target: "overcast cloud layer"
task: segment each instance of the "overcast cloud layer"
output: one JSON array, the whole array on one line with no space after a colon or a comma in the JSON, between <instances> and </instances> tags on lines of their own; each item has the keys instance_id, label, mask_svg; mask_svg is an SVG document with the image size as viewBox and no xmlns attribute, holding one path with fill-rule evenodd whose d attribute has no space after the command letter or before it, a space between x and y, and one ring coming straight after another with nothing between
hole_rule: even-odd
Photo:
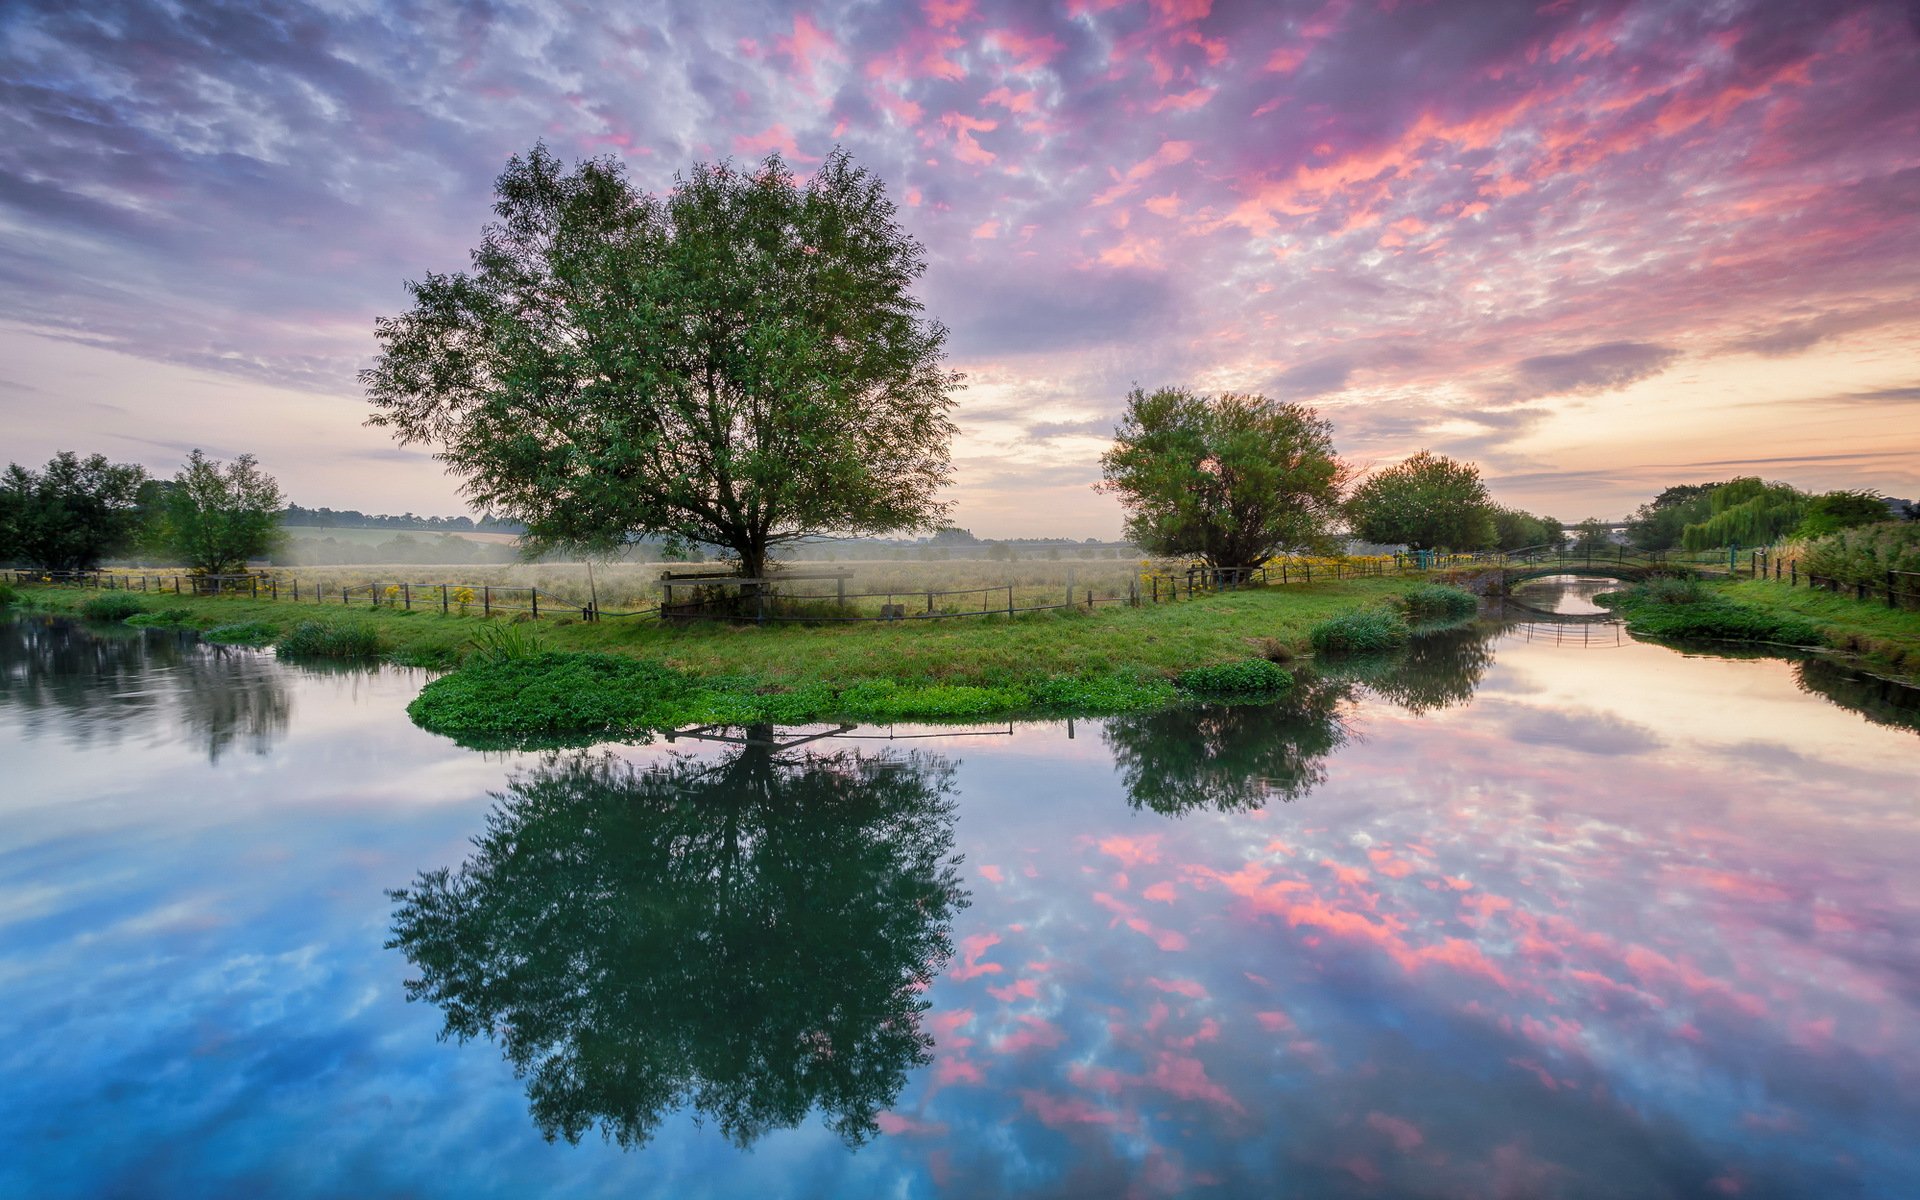
<instances>
[{"instance_id":1,"label":"overcast cloud layer","mask_svg":"<svg viewBox=\"0 0 1920 1200\"><path fill-rule=\"evenodd\" d=\"M404 279L465 265L505 158L542 138L564 156L615 154L652 190L694 161L780 152L802 172L836 143L884 177L931 256L923 291L971 385L961 398L959 518L983 534L1115 533L1118 509L1088 488L1128 386L1179 382L1307 400L1333 418L1341 450L1369 465L1425 447L1479 459L1502 498L1564 517L1620 514L1663 484L1751 470L1805 485L1920 489L1920 6L1881 2L1368 0L1286 3L928 0L923 4L576 5L349 3L10 3L0 19L0 456L33 462L69 446L172 469L187 447L257 452L302 503L453 512L459 503L436 463L367 429L354 374L371 357L373 319L405 306Z\"/></svg>"}]
</instances>

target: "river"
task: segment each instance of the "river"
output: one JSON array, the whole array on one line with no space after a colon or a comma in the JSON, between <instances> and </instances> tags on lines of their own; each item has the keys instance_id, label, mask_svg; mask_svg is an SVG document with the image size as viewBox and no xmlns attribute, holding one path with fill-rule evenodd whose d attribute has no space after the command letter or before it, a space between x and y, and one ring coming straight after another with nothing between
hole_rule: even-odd
<instances>
[{"instance_id":1,"label":"river","mask_svg":"<svg viewBox=\"0 0 1920 1200\"><path fill-rule=\"evenodd\" d=\"M1913 1196L1920 1173L1920 717L1909 692L1828 663L1679 650L1635 641L1587 599L1607 584L1568 579L1538 583L1471 626L1427 636L1398 658L1307 673L1286 701L1109 719L966 727L760 729L541 753L478 753L412 727L403 709L427 676L396 667L318 670L173 634L24 618L0 627L0 1148L0 1195L45 1197L994 1196Z\"/></svg>"}]
</instances>

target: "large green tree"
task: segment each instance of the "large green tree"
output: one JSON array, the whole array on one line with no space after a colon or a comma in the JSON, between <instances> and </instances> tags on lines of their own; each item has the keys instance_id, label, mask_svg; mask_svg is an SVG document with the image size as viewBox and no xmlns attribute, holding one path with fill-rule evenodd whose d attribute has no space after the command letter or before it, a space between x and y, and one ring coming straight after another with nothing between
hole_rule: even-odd
<instances>
[{"instance_id":1,"label":"large green tree","mask_svg":"<svg viewBox=\"0 0 1920 1200\"><path fill-rule=\"evenodd\" d=\"M1154 554L1192 554L1219 568L1255 566L1279 551L1327 548L1348 469L1334 453L1330 424L1309 407L1249 394L1204 395L1178 386L1148 392L1134 388L1112 447L1102 456L1103 490L1118 495L1126 511L1126 537Z\"/></svg>"},{"instance_id":2,"label":"large green tree","mask_svg":"<svg viewBox=\"0 0 1920 1200\"><path fill-rule=\"evenodd\" d=\"M1355 488L1345 507L1355 536L1377 544L1403 544L1418 550L1474 551L1493 545L1497 537L1489 495L1476 466L1422 450L1399 464L1376 473Z\"/></svg>"},{"instance_id":3,"label":"large green tree","mask_svg":"<svg viewBox=\"0 0 1920 1200\"><path fill-rule=\"evenodd\" d=\"M62 451L39 472L11 463L0 480L0 560L60 571L92 570L106 557L130 548L139 530L138 494L146 473L139 465L110 463L103 455L95 454L83 459L73 452Z\"/></svg>"},{"instance_id":4,"label":"large green tree","mask_svg":"<svg viewBox=\"0 0 1920 1200\"><path fill-rule=\"evenodd\" d=\"M165 552L196 571L209 575L242 572L249 560L269 553L280 543L283 498L275 480L260 469L253 455L243 454L228 464L212 460L197 448L160 498L160 525L154 541Z\"/></svg>"},{"instance_id":5,"label":"large green tree","mask_svg":"<svg viewBox=\"0 0 1920 1200\"><path fill-rule=\"evenodd\" d=\"M723 164L698 165L663 197L637 191L612 159L586 161L569 172L542 146L511 160L497 184L496 223L486 227L470 273L434 274L412 284L413 310L378 323L379 357L362 377L379 423L404 443L436 444L476 504L526 523L529 546L610 547L637 533L726 547L747 577L764 574L772 547L818 533L861 535L939 525L946 512L936 495L950 476L951 396L961 377L941 368L947 329L926 317L911 288L924 269L924 251L896 222L897 209L878 180L836 150L803 185L775 155L749 171Z\"/></svg>"}]
</instances>

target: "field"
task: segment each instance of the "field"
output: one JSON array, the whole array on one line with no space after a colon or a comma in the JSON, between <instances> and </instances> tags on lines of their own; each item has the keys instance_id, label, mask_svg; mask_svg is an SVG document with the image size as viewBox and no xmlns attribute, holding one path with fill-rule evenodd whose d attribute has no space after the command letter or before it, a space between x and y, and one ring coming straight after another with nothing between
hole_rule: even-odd
<instances>
[{"instance_id":1,"label":"field","mask_svg":"<svg viewBox=\"0 0 1920 1200\"><path fill-rule=\"evenodd\" d=\"M994 562L981 560L933 561L790 562L780 564L781 575L845 574L847 594L864 598L855 606L877 614L882 603L907 603L914 612L925 608L927 591L935 592L935 610L1005 606L1008 586L1014 589L1015 608L1062 603L1071 579L1075 601L1084 604L1088 588L1099 600L1126 596L1130 581L1144 569L1138 560L1086 560ZM303 600L316 590L338 606L342 588L357 592L353 602L366 606L368 585L382 590L405 583L416 592L437 596L438 587L538 588L542 594L578 607L596 593L602 610L640 609L658 605L662 572L724 573L721 564L619 563L593 566L591 588L586 565L578 563L513 563L503 564L312 566L270 568L266 573L288 594L297 580ZM836 581L829 579L797 580L786 589L789 594L836 595ZM974 595L938 595L977 588ZM502 598L502 603L525 604L524 599Z\"/></svg>"}]
</instances>

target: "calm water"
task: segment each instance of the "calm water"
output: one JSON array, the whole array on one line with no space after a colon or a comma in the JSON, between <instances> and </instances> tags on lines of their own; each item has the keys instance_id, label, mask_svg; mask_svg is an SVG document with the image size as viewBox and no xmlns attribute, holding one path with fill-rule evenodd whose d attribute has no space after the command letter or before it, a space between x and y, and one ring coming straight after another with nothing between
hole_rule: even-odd
<instances>
[{"instance_id":1,"label":"calm water","mask_svg":"<svg viewBox=\"0 0 1920 1200\"><path fill-rule=\"evenodd\" d=\"M9 1196L1910 1196L1920 1192L1920 717L1907 693L1826 664L1695 656L1631 641L1581 598L1609 584L1540 584L1479 627L1424 639L1401 659L1307 680L1286 703L906 738L925 729L730 731L746 745L693 740L538 754L479 754L412 728L402 711L425 677L397 669L322 673L160 634L23 622L0 628L0 1193Z\"/></svg>"}]
</instances>

